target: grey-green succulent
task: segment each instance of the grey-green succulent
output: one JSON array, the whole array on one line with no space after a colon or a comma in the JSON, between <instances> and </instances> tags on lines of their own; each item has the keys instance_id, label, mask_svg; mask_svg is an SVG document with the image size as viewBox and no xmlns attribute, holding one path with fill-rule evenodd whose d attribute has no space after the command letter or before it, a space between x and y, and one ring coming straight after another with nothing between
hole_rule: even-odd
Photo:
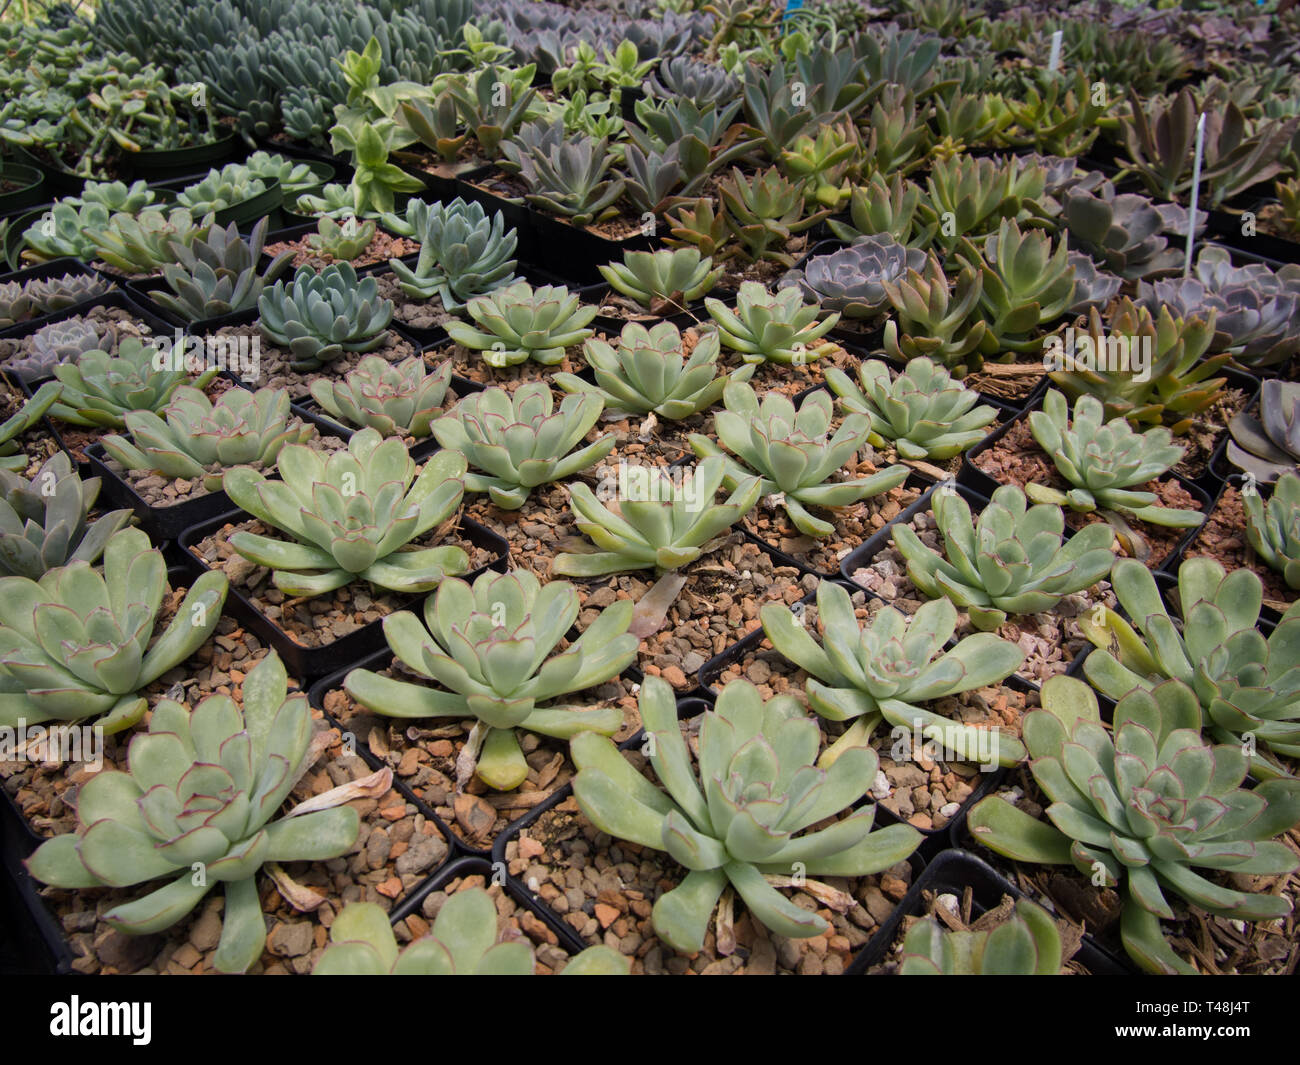
<instances>
[{"instance_id":1,"label":"grey-green succulent","mask_svg":"<svg viewBox=\"0 0 1300 1065\"><path fill-rule=\"evenodd\" d=\"M769 293L760 282L744 280L739 287L734 310L712 297L705 298L705 305L710 315L718 325L721 339L726 346L740 352L747 362L758 363L768 362L783 365L805 365L836 349L835 344L822 338L838 323L840 316L837 311L818 319L821 310L818 303L805 303L801 290L792 286Z\"/></svg>"},{"instance_id":2,"label":"grey-green succulent","mask_svg":"<svg viewBox=\"0 0 1300 1065\"><path fill-rule=\"evenodd\" d=\"M714 266L712 258L702 257L697 248L685 247L671 250L625 252L621 263L612 263L597 267L614 290L629 298L653 314L671 313L683 310L711 290L723 272L723 266Z\"/></svg>"},{"instance_id":3,"label":"grey-green succulent","mask_svg":"<svg viewBox=\"0 0 1300 1065\"><path fill-rule=\"evenodd\" d=\"M430 438L432 421L439 416L451 382L452 362L446 361L433 373L427 372L423 358L415 355L399 364L390 363L379 356L367 356L339 382L321 378L312 382L311 394L323 411L349 426L374 428L384 436L412 437L417 440Z\"/></svg>"},{"instance_id":4,"label":"grey-green succulent","mask_svg":"<svg viewBox=\"0 0 1300 1065\"><path fill-rule=\"evenodd\" d=\"M256 306L266 286L281 276L290 265L294 255L291 249L284 250L261 269L261 262L269 221L265 217L256 224L247 240L243 238L234 222L224 229L214 225L205 237L196 237L187 247L173 243L174 262L163 267L163 277L171 292L155 291L151 296L157 303L187 322L192 323L251 309Z\"/></svg>"},{"instance_id":5,"label":"grey-green succulent","mask_svg":"<svg viewBox=\"0 0 1300 1065\"><path fill-rule=\"evenodd\" d=\"M159 411L167 406L176 390L187 384L202 390L218 375L214 367L193 378L182 369L154 369L158 349L136 338L125 338L114 356L103 350L88 351L75 363L58 366L55 371L63 390L49 412L51 417L71 424L121 429L126 427L125 416L132 411Z\"/></svg>"},{"instance_id":6,"label":"grey-green succulent","mask_svg":"<svg viewBox=\"0 0 1300 1065\"><path fill-rule=\"evenodd\" d=\"M562 286L543 285L535 288L523 279L470 300L465 308L477 327L455 320L447 322L446 328L451 339L472 350L480 351L488 366L503 368L533 360L544 365L553 365L563 361L567 347L581 343L594 333L588 326L599 309L594 305L582 305L580 295Z\"/></svg>"},{"instance_id":7,"label":"grey-green succulent","mask_svg":"<svg viewBox=\"0 0 1300 1065\"><path fill-rule=\"evenodd\" d=\"M359 280L350 263L334 263L317 272L307 265L299 268L291 281L278 280L273 287L263 291L258 301L260 330L269 340L289 350L293 357L291 368L299 373L317 370L349 352L371 352L385 342L394 311L393 301L379 298L377 278L369 276Z\"/></svg>"},{"instance_id":8,"label":"grey-green succulent","mask_svg":"<svg viewBox=\"0 0 1300 1065\"><path fill-rule=\"evenodd\" d=\"M1281 574L1290 588L1300 590L1300 475L1289 471L1279 477L1269 499L1265 501L1257 488L1250 490L1243 488L1242 499L1247 518L1247 540L1258 556L1274 570Z\"/></svg>"},{"instance_id":9,"label":"grey-green succulent","mask_svg":"<svg viewBox=\"0 0 1300 1065\"><path fill-rule=\"evenodd\" d=\"M57 382L48 382L39 388L31 398L24 401L17 411L0 425L0 469L22 472L29 464L28 456L20 450L18 438L40 420L59 397L63 385Z\"/></svg>"},{"instance_id":10,"label":"grey-green succulent","mask_svg":"<svg viewBox=\"0 0 1300 1065\"><path fill-rule=\"evenodd\" d=\"M901 949L899 975L1002 975L1013 976L1058 975L1062 964L1062 941L1054 919L1041 906L1021 897L1009 918L992 929L973 928L965 931L946 931L933 919L919 921L909 929Z\"/></svg>"}]
</instances>

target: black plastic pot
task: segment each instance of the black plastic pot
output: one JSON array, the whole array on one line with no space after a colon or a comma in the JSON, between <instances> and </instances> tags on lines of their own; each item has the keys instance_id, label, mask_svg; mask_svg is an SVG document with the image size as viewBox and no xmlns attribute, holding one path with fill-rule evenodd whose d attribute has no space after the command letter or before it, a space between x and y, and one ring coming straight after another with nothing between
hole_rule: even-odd
<instances>
[{"instance_id":1,"label":"black plastic pot","mask_svg":"<svg viewBox=\"0 0 1300 1065\"><path fill-rule=\"evenodd\" d=\"M951 893L961 898L968 887L972 892L972 914L979 915L997 907L1005 895L1018 900L1025 894L982 859L964 850L949 850L935 858L914 882L898 907L862 949L846 971L846 975L860 975L884 961L901 934L904 919L924 913L924 893ZM1092 975L1133 975L1137 970L1115 957L1085 934L1081 946L1074 956Z\"/></svg>"},{"instance_id":2,"label":"black plastic pot","mask_svg":"<svg viewBox=\"0 0 1300 1065\"><path fill-rule=\"evenodd\" d=\"M278 139L258 134L253 137L256 148L278 154L311 162L318 162L330 165L340 178L351 173L350 157L345 154L336 154L324 149L302 142L289 139Z\"/></svg>"},{"instance_id":3,"label":"black plastic pot","mask_svg":"<svg viewBox=\"0 0 1300 1065\"><path fill-rule=\"evenodd\" d=\"M261 193L215 212L215 222L221 226L228 226L234 221L242 232L250 230L255 223L264 217L270 217L269 231L280 227L276 216L283 203L284 195L277 179L271 179ZM165 194L178 194L186 188L203 180L208 174L204 172L158 182L150 187Z\"/></svg>"},{"instance_id":4,"label":"black plastic pot","mask_svg":"<svg viewBox=\"0 0 1300 1065\"><path fill-rule=\"evenodd\" d=\"M135 153L125 153L121 160L125 180L145 179L152 182L217 168L236 157L245 144L232 130L220 134L215 140L180 148L147 150Z\"/></svg>"},{"instance_id":5,"label":"black plastic pot","mask_svg":"<svg viewBox=\"0 0 1300 1065\"><path fill-rule=\"evenodd\" d=\"M62 164L46 160L23 147L11 145L12 153L20 164L34 168L44 175L46 192L58 196L79 194L84 185L86 178L74 173Z\"/></svg>"},{"instance_id":6,"label":"black plastic pot","mask_svg":"<svg viewBox=\"0 0 1300 1065\"><path fill-rule=\"evenodd\" d=\"M535 241L534 253L530 258L542 267L567 278L582 282L599 280L601 276L596 266L621 260L626 252L651 249L656 246L655 239L639 231L622 239L612 239L586 227L577 226L549 214L531 211L531 220Z\"/></svg>"},{"instance_id":7,"label":"black plastic pot","mask_svg":"<svg viewBox=\"0 0 1300 1065\"><path fill-rule=\"evenodd\" d=\"M121 478L107 462L107 454L102 443L95 443L86 449L91 475L101 478L103 497L115 506L130 508L136 515L140 525L156 541L174 540L188 527L208 521L216 516L230 511L233 505L224 491L213 492L166 507L151 506L131 486L129 482Z\"/></svg>"},{"instance_id":8,"label":"black plastic pot","mask_svg":"<svg viewBox=\"0 0 1300 1065\"><path fill-rule=\"evenodd\" d=\"M130 279L122 281L122 287L133 303L191 335L207 335L225 327L245 325L257 322L259 309L255 306L246 309L195 321L187 320L156 300L155 293L171 294L172 290L164 278L154 277L145 279ZM263 255L260 268L264 269L269 259Z\"/></svg>"},{"instance_id":9,"label":"black plastic pot","mask_svg":"<svg viewBox=\"0 0 1300 1065\"><path fill-rule=\"evenodd\" d=\"M309 647L298 643L282 628L269 618L238 589L231 586L226 603L226 612L242 621L279 654L289 672L301 678L316 678L334 671L340 661L354 661L386 646L380 618L325 646ZM185 552L185 567L197 577L208 568L192 547L227 523L237 523L249 517L241 510L235 509L186 529L178 536L178 544ZM461 517L459 530L460 538L495 553L496 557L486 565L465 576L469 581L488 568L500 570L505 567L509 548L504 538L466 517ZM405 608L416 604L424 597L413 595L406 597Z\"/></svg>"},{"instance_id":10,"label":"black plastic pot","mask_svg":"<svg viewBox=\"0 0 1300 1065\"><path fill-rule=\"evenodd\" d=\"M51 205L47 203L34 209L12 215L7 219L8 225L3 238L3 244L0 248L0 256L7 271L15 271L25 268L24 262L20 257L24 242L23 238L26 231L40 220L45 211L50 209Z\"/></svg>"},{"instance_id":11,"label":"black plastic pot","mask_svg":"<svg viewBox=\"0 0 1300 1065\"><path fill-rule=\"evenodd\" d=\"M31 831L7 791L0 786L0 974L29 976L38 975L63 975L72 973L73 955L63 930L39 894L39 884L27 871L22 862L44 841Z\"/></svg>"},{"instance_id":12,"label":"black plastic pot","mask_svg":"<svg viewBox=\"0 0 1300 1065\"><path fill-rule=\"evenodd\" d=\"M80 277L98 277L97 273L78 260L65 257L7 274L0 275L0 283L16 282L20 285L35 281L52 279L72 275ZM65 309L77 312L94 307L108 292L78 302ZM38 316L16 324L21 325L35 324L40 325L47 324L60 312Z\"/></svg>"},{"instance_id":13,"label":"black plastic pot","mask_svg":"<svg viewBox=\"0 0 1300 1065\"><path fill-rule=\"evenodd\" d=\"M1207 233L1218 243L1281 263L1300 263L1300 243L1281 237L1256 231L1254 235L1242 234L1242 218L1240 213L1213 210L1208 213ZM1266 204L1262 201L1252 202L1251 209L1257 214L1259 208Z\"/></svg>"},{"instance_id":14,"label":"black plastic pot","mask_svg":"<svg viewBox=\"0 0 1300 1065\"><path fill-rule=\"evenodd\" d=\"M10 215L42 203L45 199L45 174L37 167L23 163L0 160L0 181L14 182L18 187L7 192L0 193L0 216Z\"/></svg>"}]
</instances>

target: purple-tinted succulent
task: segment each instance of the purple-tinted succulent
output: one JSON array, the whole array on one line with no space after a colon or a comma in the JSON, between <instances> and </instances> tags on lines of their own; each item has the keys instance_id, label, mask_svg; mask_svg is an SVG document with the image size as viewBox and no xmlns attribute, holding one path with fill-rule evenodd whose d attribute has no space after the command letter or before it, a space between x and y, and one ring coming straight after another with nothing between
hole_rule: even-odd
<instances>
[{"instance_id":1,"label":"purple-tinted succulent","mask_svg":"<svg viewBox=\"0 0 1300 1065\"><path fill-rule=\"evenodd\" d=\"M1092 259L1079 252L1071 251L1067 258L1074 272L1074 300L1069 309L1070 314L1082 314L1095 307L1102 311L1118 293L1123 283L1121 277L1099 269Z\"/></svg>"},{"instance_id":2,"label":"purple-tinted succulent","mask_svg":"<svg viewBox=\"0 0 1300 1065\"><path fill-rule=\"evenodd\" d=\"M919 272L927 261L923 250L905 247L888 236L868 236L861 238L849 247L810 259L802 270L789 271L778 284L782 288L797 284L808 299L818 301L825 311L838 311L846 318L870 318L881 312L889 302L883 283L903 281L909 268Z\"/></svg>"}]
</instances>

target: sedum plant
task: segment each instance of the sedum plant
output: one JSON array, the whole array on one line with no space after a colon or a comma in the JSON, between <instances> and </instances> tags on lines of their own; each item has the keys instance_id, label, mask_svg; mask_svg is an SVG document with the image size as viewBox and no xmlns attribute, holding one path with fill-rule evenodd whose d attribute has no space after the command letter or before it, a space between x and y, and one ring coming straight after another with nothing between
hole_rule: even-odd
<instances>
[{"instance_id":1,"label":"sedum plant","mask_svg":"<svg viewBox=\"0 0 1300 1065\"><path fill-rule=\"evenodd\" d=\"M330 929L330 941L313 968L312 975L364 976L385 975L533 975L535 962L532 947L524 937L498 941L498 913L490 895L481 888L459 890L442 905L429 933L399 949L387 912L372 902L351 902L340 911ZM627 975L631 962L604 944L587 948L566 964L563 975Z\"/></svg>"},{"instance_id":2,"label":"sedum plant","mask_svg":"<svg viewBox=\"0 0 1300 1065\"><path fill-rule=\"evenodd\" d=\"M1254 551L1274 570L1282 574L1289 588L1300 589L1300 476L1293 472L1280 475L1269 499L1264 502L1258 490L1243 491L1242 496L1247 518L1247 539Z\"/></svg>"},{"instance_id":3,"label":"sedum plant","mask_svg":"<svg viewBox=\"0 0 1300 1065\"><path fill-rule=\"evenodd\" d=\"M360 280L350 263L334 263L317 272L307 265L299 268L290 282L278 281L258 298L259 328L270 341L287 349L292 355L291 368L299 373L318 370L347 353L373 351L385 342L394 311L393 301L378 297L378 280L371 275Z\"/></svg>"},{"instance_id":4,"label":"sedum plant","mask_svg":"<svg viewBox=\"0 0 1300 1065\"><path fill-rule=\"evenodd\" d=\"M167 587L166 562L142 531L128 526L111 535L103 551L103 575L84 560L48 571L37 581L21 576L0 578L0 726L13 727L23 720L29 725L50 721L66 723L94 718L106 735L129 727L141 720L147 705L141 690L192 655L215 630L228 589L225 573L207 572L194 582L170 623L157 639L150 642Z\"/></svg>"},{"instance_id":5,"label":"sedum plant","mask_svg":"<svg viewBox=\"0 0 1300 1065\"><path fill-rule=\"evenodd\" d=\"M111 511L89 520L101 486L100 478L81 479L67 453L58 450L28 482L21 474L0 468L0 576L19 576L38 581L46 571L75 562L97 563L111 537L128 523L132 515L129 509Z\"/></svg>"},{"instance_id":6,"label":"sedum plant","mask_svg":"<svg viewBox=\"0 0 1300 1065\"><path fill-rule=\"evenodd\" d=\"M1226 456L1230 462L1260 483L1272 483L1282 475L1300 467L1300 384L1270 378L1261 384L1257 417L1242 411L1231 418L1228 425L1230 436L1226 448Z\"/></svg>"},{"instance_id":7,"label":"sedum plant","mask_svg":"<svg viewBox=\"0 0 1300 1065\"><path fill-rule=\"evenodd\" d=\"M438 296L448 311L459 311L469 300L515 282L517 232L506 228L503 214L497 212L489 219L481 204L475 202L467 203L459 197L449 203L428 204L416 199L409 201L403 219L390 214L384 216L385 227L395 233L411 237L421 244L416 263L409 266L398 258L389 261L400 288L409 297L428 300Z\"/></svg>"},{"instance_id":8,"label":"sedum plant","mask_svg":"<svg viewBox=\"0 0 1300 1065\"><path fill-rule=\"evenodd\" d=\"M705 298L705 305L710 315L718 325L721 341L742 354L746 362L804 365L836 349L836 344L822 339L839 321L840 315L832 312L819 321L820 306L816 303L805 303L801 291L794 287L782 288L772 295L758 281L743 281L739 287L734 310L712 297Z\"/></svg>"},{"instance_id":9,"label":"sedum plant","mask_svg":"<svg viewBox=\"0 0 1300 1065\"><path fill-rule=\"evenodd\" d=\"M163 276L171 292L156 291L151 296L156 302L189 323L251 309L256 306L266 285L276 280L290 266L293 250L285 250L270 261L264 271L260 267L269 221L264 217L256 225L247 241L240 235L237 223L232 222L227 228L213 226L206 237L197 238L187 246L172 244L176 262L163 266Z\"/></svg>"},{"instance_id":10,"label":"sedum plant","mask_svg":"<svg viewBox=\"0 0 1300 1065\"><path fill-rule=\"evenodd\" d=\"M1016 903L1015 912L1003 923L990 930L944 931L934 919L921 920L910 928L902 944L899 975L1055 976L1060 972L1063 950L1059 931L1053 918L1041 907L1023 898Z\"/></svg>"},{"instance_id":11,"label":"sedum plant","mask_svg":"<svg viewBox=\"0 0 1300 1065\"><path fill-rule=\"evenodd\" d=\"M925 263L925 253L916 248L906 248L889 237L864 237L848 247L809 259L802 269L789 272L779 282L781 288L797 284L806 298L819 303L823 311L835 311L849 319L873 318L889 305L887 285L902 279L909 270L919 270Z\"/></svg>"},{"instance_id":12,"label":"sedum plant","mask_svg":"<svg viewBox=\"0 0 1300 1065\"><path fill-rule=\"evenodd\" d=\"M998 410L990 405L978 405L979 393L967 388L933 360L922 357L908 361L903 371L893 378L885 362L873 359L859 364L860 388L846 373L835 367L826 368L825 381L846 411L866 416L870 423L867 441L877 448L891 442L902 460L945 460L960 454L983 438L985 428L997 418Z\"/></svg>"},{"instance_id":13,"label":"sedum plant","mask_svg":"<svg viewBox=\"0 0 1300 1065\"><path fill-rule=\"evenodd\" d=\"M910 580L930 598L946 597L957 607L967 610L973 625L982 630L996 629L1011 616L1051 611L1063 596L1088 589L1107 576L1114 561L1112 529L1103 523L1089 524L1065 541L1063 511L1053 503L1027 507L1025 492L1012 484L998 487L975 522L968 504L956 491L939 489L933 494L931 508L945 547L942 555L925 546L913 530L902 524L893 529L893 543L905 560Z\"/></svg>"},{"instance_id":14,"label":"sedum plant","mask_svg":"<svg viewBox=\"0 0 1300 1065\"><path fill-rule=\"evenodd\" d=\"M18 438L41 419L58 398L63 386L58 382L47 382L39 388L31 398L24 401L20 408L0 425L0 470L22 472L30 463L27 455L19 449Z\"/></svg>"},{"instance_id":15,"label":"sedum plant","mask_svg":"<svg viewBox=\"0 0 1300 1065\"><path fill-rule=\"evenodd\" d=\"M525 384L511 393L497 386L465 397L449 413L432 424L432 432L442 448L459 451L484 474L467 474L464 484L468 491L487 493L493 504L508 511L521 508L534 487L569 477L599 462L615 447L615 437L611 433L576 451L572 451L594 426L604 406L600 396L593 393L565 396L557 411L550 388L544 381Z\"/></svg>"},{"instance_id":16,"label":"sedum plant","mask_svg":"<svg viewBox=\"0 0 1300 1065\"><path fill-rule=\"evenodd\" d=\"M284 446L278 456L279 481L249 466L239 466L225 473L223 486L233 502L256 519L292 537L288 542L240 530L229 537L232 548L244 557L271 570L275 586L290 595L311 597L340 588L359 578L391 591L415 593L432 590L447 576L466 571L469 556L459 547L449 546L404 550L405 546L431 532L456 511L464 492L465 458L453 450L435 453L419 470L399 438L383 439L376 429L365 428L352 435L346 449L327 456L300 443Z\"/></svg>"},{"instance_id":17,"label":"sedum plant","mask_svg":"<svg viewBox=\"0 0 1300 1065\"><path fill-rule=\"evenodd\" d=\"M535 288L524 279L470 300L465 309L478 327L459 321L449 321L445 327L451 339L471 350L480 351L487 365L500 369L523 363L531 359L543 365L553 365L563 361L567 347L581 343L594 333L588 326L600 308L594 305L583 305L579 294L570 292L565 286L544 285Z\"/></svg>"},{"instance_id":18,"label":"sedum plant","mask_svg":"<svg viewBox=\"0 0 1300 1065\"><path fill-rule=\"evenodd\" d=\"M384 618L384 633L397 660L416 675L441 686L437 688L395 679L362 668L350 671L344 685L351 697L377 713L399 718L474 718L477 722L470 746L479 748L476 775L498 790L513 790L525 781L529 770L515 731L519 728L566 740L589 728L611 736L622 726L622 711L610 704L585 709L544 703L602 684L626 669L635 660L638 640L627 631L633 616L633 603L623 599L604 609L579 637L557 652L578 617L581 602L576 588L564 580L542 584L526 569L503 574L486 571L471 584L450 578L423 605L424 624L408 610Z\"/></svg>"},{"instance_id":19,"label":"sedum plant","mask_svg":"<svg viewBox=\"0 0 1300 1065\"><path fill-rule=\"evenodd\" d=\"M870 421L866 414L849 414L832 436L833 404L829 395L821 390L806 397L797 412L789 397L771 392L760 403L752 388L745 382L729 382L723 393L726 410L715 415L715 430L720 443L744 464L727 457L725 483L733 488L756 472L761 478L761 495L776 496L793 525L806 535L824 537L834 533L835 525L811 514L809 507L827 508L846 507L899 486L910 471L897 464L868 477L842 481L832 479L864 444L870 431ZM697 456L724 455L721 450L702 434L691 434L689 441Z\"/></svg>"},{"instance_id":20,"label":"sedum plant","mask_svg":"<svg viewBox=\"0 0 1300 1065\"><path fill-rule=\"evenodd\" d=\"M578 770L573 795L587 818L612 837L666 852L689 871L681 883L657 898L651 915L657 936L674 949L690 955L700 951L718 898L729 885L743 899L752 917L778 936L805 938L821 934L829 927L823 918L788 901L768 880L767 875L859 876L882 870L912 854L921 840L918 831L905 824L874 830L875 806L864 807L814 831L811 827L846 813L869 789L879 764L875 752L865 746L849 748L827 769L814 767L821 732L792 696L778 696L764 703L757 689L747 681L735 681L722 689L714 709L703 714L695 766L678 722L672 690L661 678L650 676L644 680L638 705L652 741L650 759L662 788L640 775L609 740L588 732L572 740L571 753Z\"/></svg>"},{"instance_id":21,"label":"sedum plant","mask_svg":"<svg viewBox=\"0 0 1300 1065\"><path fill-rule=\"evenodd\" d=\"M55 371L63 390L50 410L50 416L72 424L97 427L125 428L125 415L133 411L158 411L167 406L178 389L188 384L202 390L218 375L214 367L192 378L184 369L154 369L157 349L136 338L126 338L121 343L115 356L101 350L88 351L76 363L59 366Z\"/></svg>"},{"instance_id":22,"label":"sedum plant","mask_svg":"<svg viewBox=\"0 0 1300 1065\"><path fill-rule=\"evenodd\" d=\"M701 256L697 248L686 247L670 250L625 252L622 262L598 266L601 274L614 290L631 299L653 314L684 310L688 304L700 298L711 290L723 271L723 266L714 267L711 258Z\"/></svg>"},{"instance_id":23,"label":"sedum plant","mask_svg":"<svg viewBox=\"0 0 1300 1065\"><path fill-rule=\"evenodd\" d=\"M106 452L126 469L152 471L173 479L201 479L209 493L221 490L225 471L238 464L272 468L282 448L289 443L305 443L316 434L314 428L291 415L288 390L265 388L254 392L234 386L213 401L200 389L184 386L176 390L162 414L146 410L129 411L124 418L131 439L111 434L101 440Z\"/></svg>"},{"instance_id":24,"label":"sedum plant","mask_svg":"<svg viewBox=\"0 0 1300 1065\"><path fill-rule=\"evenodd\" d=\"M327 793L334 806L275 817L293 787L312 764L313 725L307 697L289 694L285 669L274 651L250 670L243 684L243 706L224 694L207 696L194 710L168 699L155 706L147 731L131 738L127 771L106 770L92 777L79 791L77 831L47 840L27 862L29 872L40 881L62 888L125 887L170 877L171 883L103 914L108 924L132 935L166 930L191 912L216 884L224 886L225 904L215 966L222 972L244 972L256 962L266 947L266 928L255 876L267 862L322 861L344 855L354 844L360 828L357 810L343 804L347 794Z\"/></svg>"},{"instance_id":25,"label":"sedum plant","mask_svg":"<svg viewBox=\"0 0 1300 1065\"><path fill-rule=\"evenodd\" d=\"M1253 875L1284 874L1294 870L1300 862L1282 843L1270 840L1300 821L1300 780L1276 780L1241 789L1250 763L1239 744L1210 745L1201 738L1197 696L1183 683L1172 679L1148 690L1131 690L1118 701L1110 731L1103 726L1095 697L1085 683L1060 675L1044 682L1041 709L1029 713L1022 723L1033 775L1049 800L1047 825L995 795L978 802L968 818L972 833L984 845L1018 861L1073 865L1083 874L1123 888L1121 935L1126 951L1142 968L1155 973L1194 973L1166 943L1158 921L1175 918L1166 893L1172 893L1215 915L1251 921L1275 919L1291 912L1288 899L1232 888L1196 870Z\"/></svg>"},{"instance_id":26,"label":"sedum plant","mask_svg":"<svg viewBox=\"0 0 1300 1065\"><path fill-rule=\"evenodd\" d=\"M1025 755L1019 740L999 731L957 723L919 704L998 683L1020 666L1025 653L1016 645L985 632L966 637L944 652L957 627L957 609L943 597L924 603L911 618L892 607L884 607L865 628L858 623L848 590L834 582L822 581L817 592L818 617L822 633L820 644L784 604L769 603L759 611L764 632L779 652L811 674L806 688L810 707L827 720L856 722L828 754L836 757L844 745L865 743L882 719L891 726L919 732L965 760L1014 765Z\"/></svg>"},{"instance_id":27,"label":"sedum plant","mask_svg":"<svg viewBox=\"0 0 1300 1065\"><path fill-rule=\"evenodd\" d=\"M452 363L448 361L431 373L427 372L423 358L417 355L395 365L376 355L367 356L340 381L319 378L311 383L311 396L326 413L350 426L375 428L383 437L409 437L419 440L430 438L432 421L439 416L451 382Z\"/></svg>"},{"instance_id":28,"label":"sedum plant","mask_svg":"<svg viewBox=\"0 0 1300 1065\"><path fill-rule=\"evenodd\" d=\"M689 474L675 479L656 466L621 466L616 511L602 504L587 486L579 482L570 486L570 502L578 528L602 550L582 553L561 553L552 563L552 573L564 576L587 577L644 569L665 573L695 561L708 551L710 542L745 515L757 502L761 486L757 477L742 479L724 503L714 502L726 472L721 457L706 458Z\"/></svg>"}]
</instances>

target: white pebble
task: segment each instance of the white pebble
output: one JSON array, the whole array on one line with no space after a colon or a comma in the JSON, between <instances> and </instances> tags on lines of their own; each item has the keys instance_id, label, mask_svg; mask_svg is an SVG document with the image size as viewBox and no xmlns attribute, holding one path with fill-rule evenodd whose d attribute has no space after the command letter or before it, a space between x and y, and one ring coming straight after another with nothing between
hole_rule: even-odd
<instances>
[{"instance_id":1,"label":"white pebble","mask_svg":"<svg viewBox=\"0 0 1300 1065\"><path fill-rule=\"evenodd\" d=\"M951 914L955 915L959 913L959 901L956 895L949 893L942 893L936 897L935 901L937 906L941 906Z\"/></svg>"},{"instance_id":2,"label":"white pebble","mask_svg":"<svg viewBox=\"0 0 1300 1065\"><path fill-rule=\"evenodd\" d=\"M960 808L960 804L956 802L950 802L943 805L940 809L939 813L946 818L951 818L955 816Z\"/></svg>"},{"instance_id":3,"label":"white pebble","mask_svg":"<svg viewBox=\"0 0 1300 1065\"><path fill-rule=\"evenodd\" d=\"M876 800L881 800L888 797L891 792L891 786L886 775L883 771L878 771L871 788L871 793Z\"/></svg>"}]
</instances>

